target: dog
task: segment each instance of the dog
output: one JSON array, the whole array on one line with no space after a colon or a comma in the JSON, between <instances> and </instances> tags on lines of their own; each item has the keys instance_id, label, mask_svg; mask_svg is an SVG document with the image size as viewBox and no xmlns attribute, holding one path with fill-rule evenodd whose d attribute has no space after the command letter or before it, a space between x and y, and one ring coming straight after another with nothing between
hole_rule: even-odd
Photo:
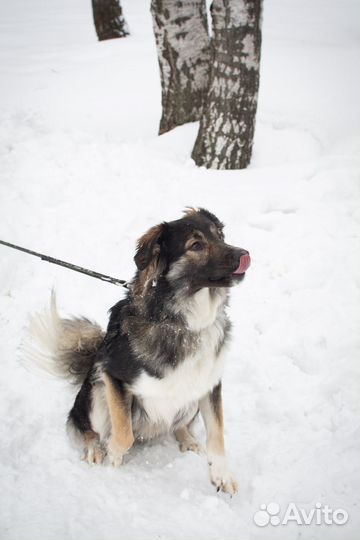
<instances>
[{"instance_id":1,"label":"dog","mask_svg":"<svg viewBox=\"0 0 360 540\"><path fill-rule=\"evenodd\" d=\"M107 454L114 467L122 464L124 456L137 440L145 441L170 432L174 434L181 451L191 450L201 454L201 448L191 432L191 424L200 412L205 424L207 436L207 456L211 481L218 489L233 495L237 490L237 484L228 470L224 445L221 379L223 373L225 349L229 341L231 324L226 313L229 288L243 279L250 264L250 256L247 250L225 244L223 225L215 215L204 209L188 208L182 218L154 226L139 239L134 259L137 270L124 299L111 308L108 326L106 333L95 323L83 318L64 319L59 316L53 294L50 309L46 314L33 316L29 325L32 342L31 357L47 371L70 380L80 388L68 417L67 430L83 449L84 459L90 463L101 464Z\"/></svg>"}]
</instances>

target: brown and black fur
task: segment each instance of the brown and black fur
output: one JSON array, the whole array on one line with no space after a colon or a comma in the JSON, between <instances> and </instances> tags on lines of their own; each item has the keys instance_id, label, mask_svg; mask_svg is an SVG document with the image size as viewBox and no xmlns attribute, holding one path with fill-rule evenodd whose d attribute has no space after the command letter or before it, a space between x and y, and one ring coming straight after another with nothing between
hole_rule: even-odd
<instances>
[{"instance_id":1,"label":"brown and black fur","mask_svg":"<svg viewBox=\"0 0 360 540\"><path fill-rule=\"evenodd\" d=\"M221 391L221 367L223 348L229 338L230 323L226 314L228 288L244 277L234 273L246 251L225 244L222 223L211 213L203 209L189 209L181 219L152 227L138 242L135 258L137 270L126 297L111 308L108 326L106 333L86 319L60 319L53 299L50 317L39 316L33 319L32 333L38 342L38 351L46 350L51 366L48 370L72 379L80 388L68 418L68 430L80 443L89 462L101 463L107 453L113 465L120 465L125 454L137 439L144 440L170 431L174 433L181 450L201 450L189 428L199 410L203 416L207 433L207 446L211 480L218 488L233 494L236 490L236 482L229 476L225 461ZM207 366L208 359L202 356L204 351L211 356L211 365ZM179 409L172 409L179 402ZM189 386L188 400L186 395Z\"/></svg>"}]
</instances>

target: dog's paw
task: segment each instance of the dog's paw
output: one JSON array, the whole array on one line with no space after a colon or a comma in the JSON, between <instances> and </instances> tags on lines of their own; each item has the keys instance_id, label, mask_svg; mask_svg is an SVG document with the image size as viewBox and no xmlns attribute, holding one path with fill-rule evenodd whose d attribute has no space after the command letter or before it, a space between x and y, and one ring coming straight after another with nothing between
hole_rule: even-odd
<instances>
[{"instance_id":1,"label":"dog's paw","mask_svg":"<svg viewBox=\"0 0 360 540\"><path fill-rule=\"evenodd\" d=\"M124 454L122 453L114 453L109 451L108 454L111 465L116 468L120 467L122 465Z\"/></svg>"},{"instance_id":2,"label":"dog's paw","mask_svg":"<svg viewBox=\"0 0 360 540\"><path fill-rule=\"evenodd\" d=\"M106 455L106 452L103 447L99 444L97 445L92 445L85 449L84 454L82 458L82 460L87 462L87 463L92 465L95 464L102 464Z\"/></svg>"},{"instance_id":3,"label":"dog's paw","mask_svg":"<svg viewBox=\"0 0 360 540\"><path fill-rule=\"evenodd\" d=\"M209 468L211 483L216 487L217 491L221 491L233 495L237 493L238 489L238 485L236 480L232 476L228 469L225 459L222 457L218 457L212 459L209 463Z\"/></svg>"},{"instance_id":4,"label":"dog's paw","mask_svg":"<svg viewBox=\"0 0 360 540\"><path fill-rule=\"evenodd\" d=\"M224 477L220 476L215 476L210 478L212 483L216 488L218 492L221 491L225 493L227 493L231 495L235 495L237 493L238 489L238 482L229 476Z\"/></svg>"},{"instance_id":5,"label":"dog's paw","mask_svg":"<svg viewBox=\"0 0 360 540\"><path fill-rule=\"evenodd\" d=\"M116 467L120 467L123 461L123 458L126 452L126 450L115 441L116 440L110 439L108 446L108 452L109 460L112 466L118 468Z\"/></svg>"},{"instance_id":6,"label":"dog's paw","mask_svg":"<svg viewBox=\"0 0 360 540\"><path fill-rule=\"evenodd\" d=\"M196 453L199 455L204 455L204 449L195 439L192 441L187 441L179 443L179 448L181 452L191 451Z\"/></svg>"}]
</instances>

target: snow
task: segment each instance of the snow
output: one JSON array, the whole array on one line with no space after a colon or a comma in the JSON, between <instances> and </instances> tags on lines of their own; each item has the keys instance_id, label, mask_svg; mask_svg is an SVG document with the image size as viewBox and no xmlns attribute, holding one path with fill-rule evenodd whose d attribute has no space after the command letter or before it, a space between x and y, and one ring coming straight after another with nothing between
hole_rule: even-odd
<instances>
[{"instance_id":1,"label":"snow","mask_svg":"<svg viewBox=\"0 0 360 540\"><path fill-rule=\"evenodd\" d=\"M231 293L230 315L233 321L233 344L228 354L224 382L225 433L230 464L241 490L234 498L215 492L209 481L205 458L191 453L181 454L171 437L132 449L120 470L84 464L66 437L64 423L76 390L25 367L20 348L29 314L48 304L51 288L55 286L62 313L83 314L106 325L108 308L123 296L123 290L0 246L1 478L0 527L2 540L187 539L324 539L355 540L359 529L359 369L360 275L359 147L360 139L358 10L356 0L269 0L265 3L260 98L252 166L243 171L210 171L196 167L190 157L198 126L189 124L157 138L160 115L160 83L148 1L123 0L124 12L132 34L129 38L97 43L92 23L90 2L83 0L15 0L0 4L0 54L1 86L0 117L0 238L121 278L132 277L135 240L149 227L165 219L176 219L186 205L207 207L227 223L227 241L250 250L253 262L245 281ZM346 525L256 525L252 518L262 504L278 503L283 513L291 502L309 511L319 502L349 512ZM204 431L199 421L196 435L204 442Z\"/></svg>"}]
</instances>

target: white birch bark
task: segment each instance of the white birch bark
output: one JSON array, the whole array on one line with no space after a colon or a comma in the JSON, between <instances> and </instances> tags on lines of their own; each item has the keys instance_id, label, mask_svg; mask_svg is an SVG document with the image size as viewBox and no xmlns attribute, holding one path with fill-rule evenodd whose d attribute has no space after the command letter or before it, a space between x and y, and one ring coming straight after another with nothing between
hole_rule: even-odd
<instances>
[{"instance_id":1,"label":"white birch bark","mask_svg":"<svg viewBox=\"0 0 360 540\"><path fill-rule=\"evenodd\" d=\"M162 115L160 123L159 134L164 133L181 124L198 120L201 114L204 95L208 86L210 63L210 40L209 40L205 0L151 0L151 10L158 55L161 78L162 94Z\"/></svg>"},{"instance_id":2,"label":"white birch bark","mask_svg":"<svg viewBox=\"0 0 360 540\"><path fill-rule=\"evenodd\" d=\"M213 56L209 87L197 138L192 155L197 165L218 169L239 169L247 167L251 158L258 96L261 40L261 18L262 0L213 0L211 10L213 27L212 50Z\"/></svg>"}]
</instances>

